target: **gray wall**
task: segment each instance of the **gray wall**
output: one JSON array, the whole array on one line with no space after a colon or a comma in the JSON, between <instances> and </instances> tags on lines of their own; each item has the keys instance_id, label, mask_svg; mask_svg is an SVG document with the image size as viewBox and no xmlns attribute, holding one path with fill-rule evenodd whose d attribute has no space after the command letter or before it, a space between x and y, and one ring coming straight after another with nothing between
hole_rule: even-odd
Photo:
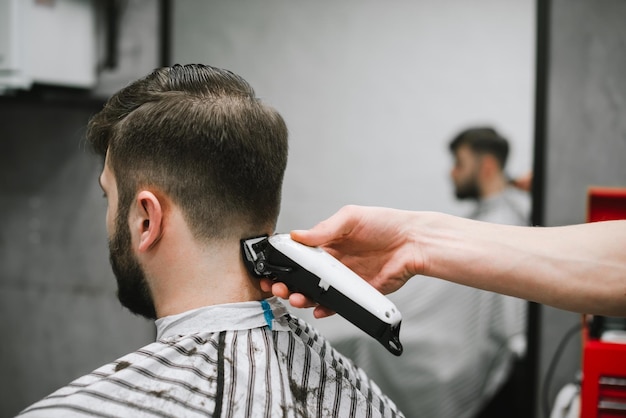
<instances>
[{"instance_id":1,"label":"gray wall","mask_svg":"<svg viewBox=\"0 0 626 418\"><path fill-rule=\"evenodd\" d=\"M247 78L260 96L283 113L290 130L291 147L278 230L310 227L348 203L390 206L411 209L430 209L463 214L468 209L455 203L448 174L452 162L446 145L453 135L470 124L491 123L512 140L511 174L520 175L531 169L534 69L534 2L514 0L444 0L397 1L392 4L370 0L348 0L323 2L274 0L267 1L187 0L174 3L173 34L173 58L175 62L201 62L230 69Z\"/></svg>"},{"instance_id":2,"label":"gray wall","mask_svg":"<svg viewBox=\"0 0 626 418\"><path fill-rule=\"evenodd\" d=\"M619 0L553 0L549 73L547 152L547 164L546 187L548 191L545 201L545 217L547 225L562 225L586 221L587 188L591 186L626 186L626 94L626 3Z\"/></svg>"},{"instance_id":3,"label":"gray wall","mask_svg":"<svg viewBox=\"0 0 626 418\"><path fill-rule=\"evenodd\" d=\"M60 103L56 101L41 103L1 100L0 105L0 315L0 334L3 338L0 348L0 416L11 416L26 406L95 368L143 345L153 339L153 327L123 310L115 296L115 281L109 268L105 221L106 206L97 180L102 163L84 149L83 134L88 117L97 109L94 105Z\"/></svg>"},{"instance_id":4,"label":"gray wall","mask_svg":"<svg viewBox=\"0 0 626 418\"><path fill-rule=\"evenodd\" d=\"M84 130L89 117L101 108L102 102L91 97L106 97L132 80L144 75L158 65L158 3L151 0L130 0L120 12L119 68L101 73L98 86L90 96L77 91L51 90L42 85L36 92L0 98L0 318L0 334L4 337L0 347L0 416L13 416L23 408L92 370L154 340L154 325L122 309L115 295L116 284L109 265L105 221L106 205L97 181L102 164L84 145Z\"/></svg>"},{"instance_id":5,"label":"gray wall","mask_svg":"<svg viewBox=\"0 0 626 418\"><path fill-rule=\"evenodd\" d=\"M626 87L626 2L619 0L553 0L551 9L548 78L548 119L546 137L546 173L545 222L548 227L586 222L587 189L591 186L613 186L626 187ZM541 361L543 374L559 340L569 328L580 322L581 316L549 308L544 308ZM572 381L581 363L580 338L571 341L559 364L558 371L550 392L552 399L558 388Z\"/></svg>"}]
</instances>

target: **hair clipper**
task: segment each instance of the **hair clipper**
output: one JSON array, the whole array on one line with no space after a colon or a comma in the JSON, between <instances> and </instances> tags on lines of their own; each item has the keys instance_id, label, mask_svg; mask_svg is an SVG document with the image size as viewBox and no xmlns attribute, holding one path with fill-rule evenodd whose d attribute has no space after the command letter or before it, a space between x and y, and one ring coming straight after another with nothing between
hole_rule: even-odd
<instances>
[{"instance_id":1,"label":"hair clipper","mask_svg":"<svg viewBox=\"0 0 626 418\"><path fill-rule=\"evenodd\" d=\"M399 356L403 350L399 337L401 314L392 302L351 270L321 248L305 246L292 240L288 234L278 234L270 236L263 236L241 240L241 249L244 263L251 274L257 277L267 277L286 284L291 292L301 293L314 301L335 311L356 326L377 340L393 354Z\"/></svg>"}]
</instances>

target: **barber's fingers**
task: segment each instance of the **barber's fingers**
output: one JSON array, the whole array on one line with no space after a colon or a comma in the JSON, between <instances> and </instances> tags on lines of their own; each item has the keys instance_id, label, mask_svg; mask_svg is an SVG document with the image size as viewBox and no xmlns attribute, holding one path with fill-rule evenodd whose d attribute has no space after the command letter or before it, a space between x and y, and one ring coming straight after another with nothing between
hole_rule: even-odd
<instances>
[{"instance_id":1,"label":"barber's fingers","mask_svg":"<svg viewBox=\"0 0 626 418\"><path fill-rule=\"evenodd\" d=\"M297 230L291 231L291 237L296 241L309 246L319 246L328 244L349 234L358 222L357 208L354 206L345 206L329 218L321 222L309 230Z\"/></svg>"},{"instance_id":2,"label":"barber's fingers","mask_svg":"<svg viewBox=\"0 0 626 418\"><path fill-rule=\"evenodd\" d=\"M319 318L318 319L327 317L335 314L336 312L324 306L320 305L319 305L317 306L316 306L313 312L315 318Z\"/></svg>"},{"instance_id":3,"label":"barber's fingers","mask_svg":"<svg viewBox=\"0 0 626 418\"><path fill-rule=\"evenodd\" d=\"M265 290L265 286L267 286L267 284L271 284L270 288L266 291L271 291L274 295L283 299L288 299L290 304L294 307L299 308L306 308L315 307L317 304L303 295L299 293L292 293L284 283L280 282L273 282L268 279L262 279L262 289ZM264 284L263 281L267 281Z\"/></svg>"},{"instance_id":4,"label":"barber's fingers","mask_svg":"<svg viewBox=\"0 0 626 418\"><path fill-rule=\"evenodd\" d=\"M320 238L315 236L316 235L310 231L312 230L291 230L290 235L293 240L309 246L318 246L319 244Z\"/></svg>"},{"instance_id":5,"label":"barber's fingers","mask_svg":"<svg viewBox=\"0 0 626 418\"><path fill-rule=\"evenodd\" d=\"M289 302L293 307L300 308L308 308L318 306L314 301L299 293L291 293L289 296Z\"/></svg>"},{"instance_id":6,"label":"barber's fingers","mask_svg":"<svg viewBox=\"0 0 626 418\"><path fill-rule=\"evenodd\" d=\"M298 308L306 308L315 307L313 314L315 318L322 318L330 316L336 313L335 311L323 306L316 303L302 294L298 293L293 293L289 295L289 302L293 307Z\"/></svg>"},{"instance_id":7,"label":"barber's fingers","mask_svg":"<svg viewBox=\"0 0 626 418\"><path fill-rule=\"evenodd\" d=\"M272 282L271 291L274 295L283 299L288 299L291 293L285 284L280 282Z\"/></svg>"},{"instance_id":8,"label":"barber's fingers","mask_svg":"<svg viewBox=\"0 0 626 418\"><path fill-rule=\"evenodd\" d=\"M336 313L332 310L319 305L302 294L298 293L291 293L285 284L280 282L275 282L270 279L262 278L260 282L261 289L265 292L272 292L274 295L283 299L288 299L291 305L296 308L308 308L315 307L313 314L317 318L325 318Z\"/></svg>"},{"instance_id":9,"label":"barber's fingers","mask_svg":"<svg viewBox=\"0 0 626 418\"><path fill-rule=\"evenodd\" d=\"M260 282L260 286L262 291L268 293L273 293L273 286L274 282L272 279L266 278L262 278L258 281Z\"/></svg>"}]
</instances>

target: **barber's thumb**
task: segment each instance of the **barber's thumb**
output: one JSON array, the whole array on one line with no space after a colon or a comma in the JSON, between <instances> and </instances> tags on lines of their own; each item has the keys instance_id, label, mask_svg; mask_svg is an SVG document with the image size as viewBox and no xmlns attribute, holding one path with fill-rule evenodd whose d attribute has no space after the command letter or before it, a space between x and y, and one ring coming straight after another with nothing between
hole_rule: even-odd
<instances>
[{"instance_id":1,"label":"barber's thumb","mask_svg":"<svg viewBox=\"0 0 626 418\"><path fill-rule=\"evenodd\" d=\"M317 226L309 230L291 230L291 238L296 241L308 246L321 246L327 244L330 240L327 231Z\"/></svg>"},{"instance_id":2,"label":"barber's thumb","mask_svg":"<svg viewBox=\"0 0 626 418\"><path fill-rule=\"evenodd\" d=\"M310 230L292 230L290 234L291 238L296 241L309 246L314 246L318 245L315 238L315 234L311 234Z\"/></svg>"}]
</instances>

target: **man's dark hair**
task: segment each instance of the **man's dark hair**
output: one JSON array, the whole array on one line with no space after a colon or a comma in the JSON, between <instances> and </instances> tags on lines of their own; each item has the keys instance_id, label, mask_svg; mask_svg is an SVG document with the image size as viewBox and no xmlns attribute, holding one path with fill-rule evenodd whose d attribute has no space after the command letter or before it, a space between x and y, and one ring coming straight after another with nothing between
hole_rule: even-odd
<instances>
[{"instance_id":1,"label":"man's dark hair","mask_svg":"<svg viewBox=\"0 0 626 418\"><path fill-rule=\"evenodd\" d=\"M279 213L282 182L287 161L288 135L286 124L277 111L260 102L251 86L241 77L229 71L199 64L159 68L149 75L131 84L111 97L100 112L93 117L88 124L87 139L97 153L107 157L116 180L119 197L118 214L127 215L131 203L139 189L144 187L167 195L181 208L194 236L202 240L224 237L231 233L252 234L274 227Z\"/></svg>"},{"instance_id":2,"label":"man's dark hair","mask_svg":"<svg viewBox=\"0 0 626 418\"><path fill-rule=\"evenodd\" d=\"M489 154L494 156L503 170L505 167L509 151L509 146L508 141L497 133L493 128L487 127L479 127L465 130L460 133L454 138L450 144L450 150L454 153L460 146L465 145L469 146L472 151L478 154Z\"/></svg>"}]
</instances>

